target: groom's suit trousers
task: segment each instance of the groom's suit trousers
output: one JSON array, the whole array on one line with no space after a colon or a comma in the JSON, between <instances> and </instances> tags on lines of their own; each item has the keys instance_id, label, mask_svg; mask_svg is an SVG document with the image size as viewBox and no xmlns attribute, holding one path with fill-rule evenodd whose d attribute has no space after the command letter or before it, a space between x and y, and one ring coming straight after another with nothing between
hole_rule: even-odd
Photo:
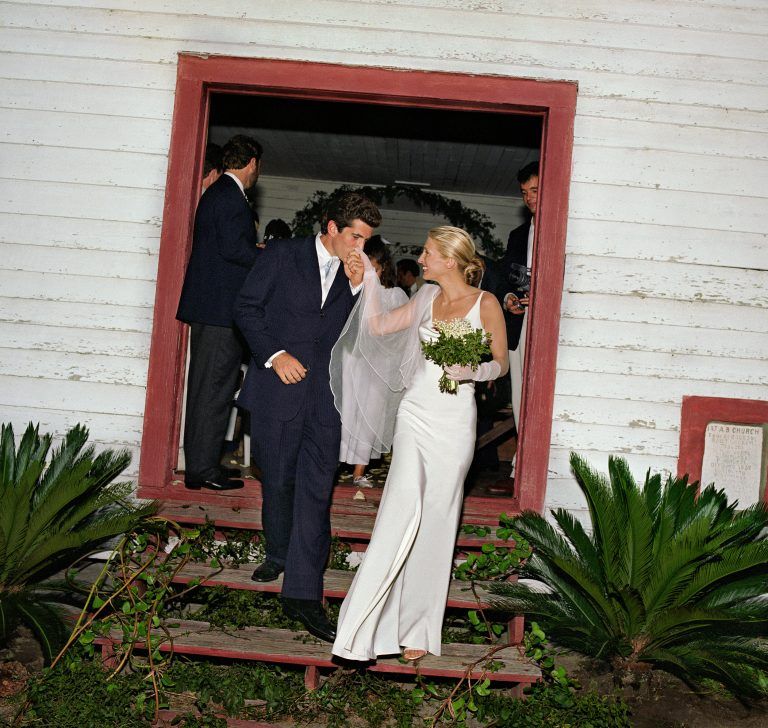
<instances>
[{"instance_id":1,"label":"groom's suit trousers","mask_svg":"<svg viewBox=\"0 0 768 728\"><path fill-rule=\"evenodd\" d=\"M286 421L260 416L254 418L252 439L262 473L263 492L262 521L266 542L267 558L286 567L281 595L291 598L321 600L323 591L323 572L329 551L331 536L329 513L340 442L340 428L338 424L326 425L327 417L320 418L317 406L318 398L309 396L293 419Z\"/></svg>"}]
</instances>

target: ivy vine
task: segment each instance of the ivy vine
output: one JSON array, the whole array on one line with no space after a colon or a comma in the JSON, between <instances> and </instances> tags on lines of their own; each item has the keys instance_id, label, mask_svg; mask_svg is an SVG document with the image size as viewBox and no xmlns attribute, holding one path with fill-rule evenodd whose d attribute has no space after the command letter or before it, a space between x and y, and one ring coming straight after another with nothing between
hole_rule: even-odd
<instances>
[{"instance_id":1,"label":"ivy vine","mask_svg":"<svg viewBox=\"0 0 768 728\"><path fill-rule=\"evenodd\" d=\"M484 253L492 258L499 258L504 252L503 242L492 233L496 226L488 216L474 209L465 206L458 200L408 185L394 184L381 187L345 185L328 192L318 190L309 199L305 207L296 213L291 224L295 235L312 235L315 225L321 218L331 199L346 192L356 192L365 196L380 206L386 203L391 204L399 197L404 197L420 208L429 210L432 215L443 217L452 225L463 229L481 244Z\"/></svg>"}]
</instances>

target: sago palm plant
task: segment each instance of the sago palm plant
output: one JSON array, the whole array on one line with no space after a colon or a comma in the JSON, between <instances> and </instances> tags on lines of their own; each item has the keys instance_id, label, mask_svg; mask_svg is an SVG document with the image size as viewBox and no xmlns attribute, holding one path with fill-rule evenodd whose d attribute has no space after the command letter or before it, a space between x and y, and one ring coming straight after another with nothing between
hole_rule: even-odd
<instances>
[{"instance_id":1,"label":"sago palm plant","mask_svg":"<svg viewBox=\"0 0 768 728\"><path fill-rule=\"evenodd\" d=\"M65 632L57 604L61 602L67 588L65 584L50 580L53 575L104 542L133 528L157 509L154 503L137 504L129 500L132 487L130 483L111 483L131 462L130 452L106 450L96 455L93 446L86 446L89 431L79 424L69 431L58 448L50 452L52 436L38 434L38 428L29 424L16 450L12 425L3 425L0 434L0 644L6 642L19 622L27 624L37 636L47 657L51 657Z\"/></svg>"},{"instance_id":2,"label":"sago palm plant","mask_svg":"<svg viewBox=\"0 0 768 728\"><path fill-rule=\"evenodd\" d=\"M520 575L543 583L549 590L514 584L495 585L495 605L507 610L535 615L544 622L547 634L559 645L609 662L616 671L658 668L675 674L695 687L706 677L719 682L739 696L752 697L765 694L765 672L768 668L768 643L761 638L768 623L768 510L763 503L738 512L736 502L728 504L725 493L711 485L697 494L697 487L682 479L647 474L643 488L637 486L624 459L609 458L609 479L590 468L578 455L571 454L571 467L588 503L592 531L587 530L563 508L552 512L559 531L538 513L527 512L516 518L512 525L534 548Z\"/></svg>"}]
</instances>

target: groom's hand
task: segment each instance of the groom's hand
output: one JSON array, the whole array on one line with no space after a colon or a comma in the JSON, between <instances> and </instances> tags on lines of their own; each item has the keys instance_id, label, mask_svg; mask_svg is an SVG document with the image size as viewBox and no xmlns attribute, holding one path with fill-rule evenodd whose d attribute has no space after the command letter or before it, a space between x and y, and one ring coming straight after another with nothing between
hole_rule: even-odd
<instances>
[{"instance_id":1,"label":"groom's hand","mask_svg":"<svg viewBox=\"0 0 768 728\"><path fill-rule=\"evenodd\" d=\"M296 384L306 377L307 370L300 361L287 352L283 352L273 359L272 364L272 368L284 384Z\"/></svg>"},{"instance_id":2,"label":"groom's hand","mask_svg":"<svg viewBox=\"0 0 768 728\"><path fill-rule=\"evenodd\" d=\"M365 270L361 257L362 254L360 250L356 249L349 252L344 262L344 270L353 288L362 284Z\"/></svg>"}]
</instances>

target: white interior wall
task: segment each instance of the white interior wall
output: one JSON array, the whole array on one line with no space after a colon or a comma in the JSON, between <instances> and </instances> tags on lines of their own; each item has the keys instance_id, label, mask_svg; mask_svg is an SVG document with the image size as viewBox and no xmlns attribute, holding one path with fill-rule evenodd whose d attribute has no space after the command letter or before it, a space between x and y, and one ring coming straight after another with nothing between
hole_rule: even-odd
<instances>
[{"instance_id":1,"label":"white interior wall","mask_svg":"<svg viewBox=\"0 0 768 728\"><path fill-rule=\"evenodd\" d=\"M262 175L258 182L258 209L262 230L269 220L280 217L290 224L296 211L304 208L314 193L319 191L330 192L346 182L342 180L310 180ZM463 205L486 215L495 225L494 235L505 245L509 231L523 222L523 205L520 197L508 198L430 190L448 198L459 200ZM387 209L383 206L383 221L377 232L391 242L406 245L423 245L428 229L434 226L448 224L444 218L432 215L429 211Z\"/></svg>"}]
</instances>

